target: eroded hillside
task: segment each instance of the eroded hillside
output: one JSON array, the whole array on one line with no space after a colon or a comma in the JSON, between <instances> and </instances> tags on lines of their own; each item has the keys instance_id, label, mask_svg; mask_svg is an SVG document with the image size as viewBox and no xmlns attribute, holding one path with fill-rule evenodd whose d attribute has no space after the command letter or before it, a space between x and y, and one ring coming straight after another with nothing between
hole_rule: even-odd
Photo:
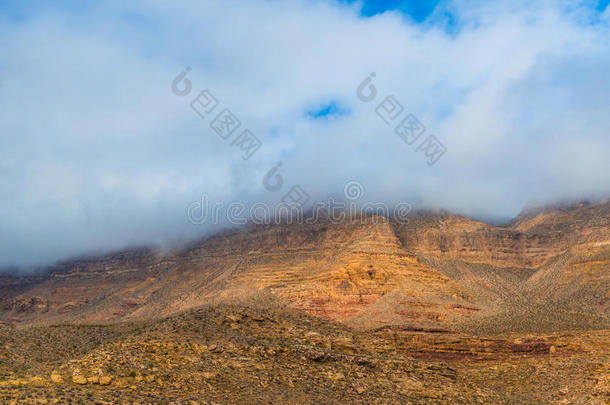
<instances>
[{"instance_id":1,"label":"eroded hillside","mask_svg":"<svg viewBox=\"0 0 610 405\"><path fill-rule=\"evenodd\" d=\"M261 290L267 290L293 307L323 318L339 321L349 326L364 329L392 325L428 330L467 330L475 325L496 324L498 331L523 330L526 323L536 332L536 321L544 331L608 327L610 301L609 284L610 231L608 202L548 210L518 218L506 227L497 227L445 212L415 212L408 224L399 224L379 216L360 217L340 223L327 220L311 224L282 224L250 227L218 235L178 251L163 255L148 249L133 250L96 259L75 260L58 266L47 276L4 278L0 286L3 290L1 319L7 323L42 324L62 322L97 322L150 319L209 304L238 302ZM522 314L529 322L518 320Z\"/></svg>"}]
</instances>

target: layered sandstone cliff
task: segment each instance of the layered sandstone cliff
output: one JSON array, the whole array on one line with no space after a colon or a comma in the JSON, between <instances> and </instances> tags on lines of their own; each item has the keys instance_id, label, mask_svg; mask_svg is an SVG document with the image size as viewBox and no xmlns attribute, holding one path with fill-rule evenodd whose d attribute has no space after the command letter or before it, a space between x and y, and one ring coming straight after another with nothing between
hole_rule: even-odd
<instances>
[{"instance_id":1,"label":"layered sandstone cliff","mask_svg":"<svg viewBox=\"0 0 610 405\"><path fill-rule=\"evenodd\" d=\"M448 330L483 319L513 313L536 313L548 303L556 302L582 312L593 311L604 319L608 316L610 231L610 206L607 202L551 209L523 215L504 227L497 227L446 212L416 212L406 225L378 216L360 217L338 223L323 220L313 224L281 224L249 227L223 233L168 254L146 249L136 249L99 258L81 259L58 265L49 274L32 279L4 277L0 286L1 299L0 320L30 323L104 321L153 318L212 303L246 300L248 296L266 291L291 306L321 317L340 321L354 327L366 328L399 325L416 330Z\"/></svg>"}]
</instances>

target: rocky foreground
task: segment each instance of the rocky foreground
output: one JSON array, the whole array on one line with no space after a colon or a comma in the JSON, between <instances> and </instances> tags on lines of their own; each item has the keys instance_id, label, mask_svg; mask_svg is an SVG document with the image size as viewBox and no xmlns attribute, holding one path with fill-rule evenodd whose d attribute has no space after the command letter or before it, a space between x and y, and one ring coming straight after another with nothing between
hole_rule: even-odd
<instances>
[{"instance_id":1,"label":"rocky foreground","mask_svg":"<svg viewBox=\"0 0 610 405\"><path fill-rule=\"evenodd\" d=\"M392 326L369 331L357 331L292 310L283 310L279 305L263 306L222 306L191 311L162 320L104 325L64 325L27 328L0 327L0 402L10 404L66 403L205 404L278 403L457 404L607 404L610 400L610 331L480 336L450 333L415 332Z\"/></svg>"}]
</instances>

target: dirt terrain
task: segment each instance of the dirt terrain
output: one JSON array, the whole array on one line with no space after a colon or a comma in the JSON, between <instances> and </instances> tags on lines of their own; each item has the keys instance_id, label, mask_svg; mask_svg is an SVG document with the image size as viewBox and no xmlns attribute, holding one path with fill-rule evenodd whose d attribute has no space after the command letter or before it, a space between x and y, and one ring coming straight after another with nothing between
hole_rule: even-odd
<instances>
[{"instance_id":1,"label":"dirt terrain","mask_svg":"<svg viewBox=\"0 0 610 405\"><path fill-rule=\"evenodd\" d=\"M19 329L1 327L0 373L3 403L180 403L188 404L238 403L295 403L532 404L607 403L610 399L610 333L606 331L545 334L505 334L489 336L474 336L455 333L418 332L391 327L368 331L358 331L293 310L283 310L278 304L267 308L251 304L247 306L220 306L194 310L162 320L105 325L65 325Z\"/></svg>"}]
</instances>

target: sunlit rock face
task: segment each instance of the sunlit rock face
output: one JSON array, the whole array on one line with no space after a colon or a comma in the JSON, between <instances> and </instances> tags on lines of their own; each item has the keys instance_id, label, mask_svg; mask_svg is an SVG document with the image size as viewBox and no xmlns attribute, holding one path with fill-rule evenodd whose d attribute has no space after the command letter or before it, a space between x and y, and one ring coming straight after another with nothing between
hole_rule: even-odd
<instances>
[{"instance_id":1,"label":"sunlit rock face","mask_svg":"<svg viewBox=\"0 0 610 405\"><path fill-rule=\"evenodd\" d=\"M2 301L0 319L6 322L43 323L64 321L89 322L153 318L208 304L245 301L263 291L292 307L322 318L339 321L353 328L374 328L396 325L417 330L451 331L465 328L488 319L504 319L507 330L519 324L517 317L526 315L553 329L563 321L561 309L584 314L606 320L609 312L610 204L606 202L549 208L525 213L501 228L442 211L413 213L407 224L378 216L356 217L337 224L324 219L315 223L260 225L222 233L177 251L162 254L151 249L135 249L98 258L80 259L58 265L48 275L32 277L4 277L1 281ZM556 314L548 315L545 307L555 305Z\"/></svg>"}]
</instances>

